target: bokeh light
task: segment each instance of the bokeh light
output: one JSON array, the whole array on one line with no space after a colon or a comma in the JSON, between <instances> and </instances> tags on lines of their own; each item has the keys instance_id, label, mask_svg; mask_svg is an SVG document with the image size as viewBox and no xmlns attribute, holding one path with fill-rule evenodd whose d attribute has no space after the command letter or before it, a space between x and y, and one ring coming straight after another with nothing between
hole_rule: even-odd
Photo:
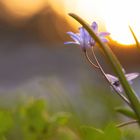
<instances>
[{"instance_id":1,"label":"bokeh light","mask_svg":"<svg viewBox=\"0 0 140 140\"><path fill-rule=\"evenodd\" d=\"M7 9L8 9L10 13L16 16L20 17L20 16L22 17L31 16L38 12L44 7L45 3L45 1L43 0L6 0L2 1L2 2Z\"/></svg>"},{"instance_id":2,"label":"bokeh light","mask_svg":"<svg viewBox=\"0 0 140 140\"><path fill-rule=\"evenodd\" d=\"M114 1L108 0L108 3L106 3L106 11L104 11L104 18L105 24L107 28L108 31L112 33L111 34L112 39L113 39L118 42L126 45L130 44L134 44L135 42L129 29L129 26L131 26L135 33L138 38L140 38L140 14L138 13L139 5L139 1L137 0L129 0L131 1L122 0L124 1L120 0Z\"/></svg>"},{"instance_id":3,"label":"bokeh light","mask_svg":"<svg viewBox=\"0 0 140 140\"><path fill-rule=\"evenodd\" d=\"M140 38L140 14L138 13L139 5L139 1L137 0L128 0L130 1L124 0L116 0L118 1L110 0L105 0L107 1L101 0L77 0L76 2L72 2L75 4L69 8L68 9L69 12L74 12L79 15L81 16L88 21L91 22L94 20L98 21L104 24L101 26L105 26L105 27L111 34L111 38L118 43L124 45L128 45L133 44L135 43L133 38L129 29L129 25L131 26L138 38ZM67 6L66 8L71 5L73 5L69 3L73 3L70 1L68 1L66 2Z\"/></svg>"},{"instance_id":4,"label":"bokeh light","mask_svg":"<svg viewBox=\"0 0 140 140\"><path fill-rule=\"evenodd\" d=\"M66 0L59 0L59 4L57 0L9 0L8 0L1 1L5 8L8 12L5 14L9 13L10 15L10 21L12 16L17 18L14 19L26 19L35 15L44 9L47 10L47 6L51 7L57 14L64 18L64 22L68 22L67 21L76 27L80 25L66 14L72 12L77 14L90 23L95 20L99 24L100 30L106 30L111 33L111 39L116 42L123 45L128 45L133 44L135 43L133 38L129 29L129 25L131 26L135 33L138 38L140 38L140 14L138 13L139 5L139 1L137 0L128 0L130 1L124 0L114 0L105 0L107 1L101 0L71 0L72 1ZM6 17L7 19L7 14Z\"/></svg>"}]
</instances>

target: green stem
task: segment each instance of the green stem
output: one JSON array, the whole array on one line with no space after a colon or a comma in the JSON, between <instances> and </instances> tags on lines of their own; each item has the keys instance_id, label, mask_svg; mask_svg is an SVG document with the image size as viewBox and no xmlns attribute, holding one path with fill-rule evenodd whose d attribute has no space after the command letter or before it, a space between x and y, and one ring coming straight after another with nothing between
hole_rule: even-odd
<instances>
[{"instance_id":1,"label":"green stem","mask_svg":"<svg viewBox=\"0 0 140 140\"><path fill-rule=\"evenodd\" d=\"M123 72L122 67L118 60L112 51L109 47L110 46L105 45L100 39L94 32L90 26L81 18L78 16L74 14L70 13L69 15L79 22L88 32L91 36L99 45L99 46L102 50L106 56L112 67L114 71L118 77L123 88L128 98L129 99L132 106L132 108L136 114L137 117L140 123L140 102L134 91L129 84Z\"/></svg>"},{"instance_id":2,"label":"green stem","mask_svg":"<svg viewBox=\"0 0 140 140\"><path fill-rule=\"evenodd\" d=\"M129 27L129 28L131 32L136 43L137 48L140 50L140 45L138 40L134 32L130 26Z\"/></svg>"},{"instance_id":3,"label":"green stem","mask_svg":"<svg viewBox=\"0 0 140 140\"><path fill-rule=\"evenodd\" d=\"M123 127L131 124L135 124L140 122L137 120L130 120L132 121L125 122L117 125L116 127L120 127L118 128Z\"/></svg>"}]
</instances>

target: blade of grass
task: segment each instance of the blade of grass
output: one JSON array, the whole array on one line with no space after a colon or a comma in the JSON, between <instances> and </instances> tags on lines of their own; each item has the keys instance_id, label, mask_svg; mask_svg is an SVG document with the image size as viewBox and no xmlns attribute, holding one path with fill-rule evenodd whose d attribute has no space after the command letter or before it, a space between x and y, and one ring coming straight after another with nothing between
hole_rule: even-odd
<instances>
[{"instance_id":1,"label":"blade of grass","mask_svg":"<svg viewBox=\"0 0 140 140\"><path fill-rule=\"evenodd\" d=\"M129 118L133 119L137 119L137 117L133 111L127 108L121 107L119 107L115 109L117 112Z\"/></svg>"},{"instance_id":2,"label":"blade of grass","mask_svg":"<svg viewBox=\"0 0 140 140\"><path fill-rule=\"evenodd\" d=\"M138 120L130 120L132 121L125 122L117 125L116 127L118 127L118 128L126 126L132 124L136 124L137 123L138 124L139 123Z\"/></svg>"},{"instance_id":3,"label":"blade of grass","mask_svg":"<svg viewBox=\"0 0 140 140\"><path fill-rule=\"evenodd\" d=\"M129 26L129 28L136 43L137 48L140 50L140 44L132 28Z\"/></svg>"},{"instance_id":4,"label":"blade of grass","mask_svg":"<svg viewBox=\"0 0 140 140\"><path fill-rule=\"evenodd\" d=\"M136 114L137 117L140 123L140 102L134 91L129 84L123 72L122 67L118 60L110 48L100 40L100 39L94 32L90 26L91 25L89 25L81 18L75 14L71 13L69 15L79 22L89 33L94 40L99 44L99 46L102 50L106 56L112 67L114 71L118 77L128 98L129 99L132 106L132 108Z\"/></svg>"}]
</instances>

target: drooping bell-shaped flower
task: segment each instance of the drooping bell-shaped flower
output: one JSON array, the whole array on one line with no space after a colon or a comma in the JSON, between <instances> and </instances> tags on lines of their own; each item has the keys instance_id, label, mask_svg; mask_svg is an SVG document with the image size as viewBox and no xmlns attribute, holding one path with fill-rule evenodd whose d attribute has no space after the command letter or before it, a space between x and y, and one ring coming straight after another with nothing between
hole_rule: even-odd
<instances>
[{"instance_id":1,"label":"drooping bell-shaped flower","mask_svg":"<svg viewBox=\"0 0 140 140\"><path fill-rule=\"evenodd\" d=\"M123 91L123 89L120 82L118 78L112 75L108 74L106 74L107 77L110 82L115 89L120 93L124 92ZM129 83L132 84L133 83L132 80L133 80L139 76L139 73L128 73L130 74L125 74L125 76Z\"/></svg>"}]
</instances>

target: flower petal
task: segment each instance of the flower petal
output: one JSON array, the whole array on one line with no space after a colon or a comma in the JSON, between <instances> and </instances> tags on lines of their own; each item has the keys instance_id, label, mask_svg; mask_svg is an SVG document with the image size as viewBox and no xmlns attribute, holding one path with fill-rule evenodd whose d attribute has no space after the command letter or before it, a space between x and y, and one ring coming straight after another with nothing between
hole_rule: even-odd
<instances>
[{"instance_id":1,"label":"flower petal","mask_svg":"<svg viewBox=\"0 0 140 140\"><path fill-rule=\"evenodd\" d=\"M126 77L128 81L130 81L138 77L139 75L139 73L132 73L128 74L125 74Z\"/></svg>"},{"instance_id":2,"label":"flower petal","mask_svg":"<svg viewBox=\"0 0 140 140\"><path fill-rule=\"evenodd\" d=\"M118 81L118 78L110 74L106 74L107 77L110 82L113 83L116 81Z\"/></svg>"},{"instance_id":3,"label":"flower petal","mask_svg":"<svg viewBox=\"0 0 140 140\"><path fill-rule=\"evenodd\" d=\"M104 37L110 35L110 33L108 32L101 32L97 35L99 35L99 37Z\"/></svg>"},{"instance_id":4,"label":"flower petal","mask_svg":"<svg viewBox=\"0 0 140 140\"><path fill-rule=\"evenodd\" d=\"M91 38L90 38L90 42L91 46L93 46L97 43Z\"/></svg>"},{"instance_id":5,"label":"flower petal","mask_svg":"<svg viewBox=\"0 0 140 140\"><path fill-rule=\"evenodd\" d=\"M89 36L88 32L82 27L80 27L79 30L81 39L86 40L88 40L88 36Z\"/></svg>"},{"instance_id":6,"label":"flower petal","mask_svg":"<svg viewBox=\"0 0 140 140\"><path fill-rule=\"evenodd\" d=\"M81 47L84 48L90 47L89 43L90 39L90 37L87 31L82 27L79 28L79 29L81 41Z\"/></svg>"},{"instance_id":7,"label":"flower petal","mask_svg":"<svg viewBox=\"0 0 140 140\"><path fill-rule=\"evenodd\" d=\"M115 85L114 88L120 93L124 92L123 91L123 89L121 85L117 87Z\"/></svg>"},{"instance_id":8,"label":"flower petal","mask_svg":"<svg viewBox=\"0 0 140 140\"><path fill-rule=\"evenodd\" d=\"M98 26L96 22L93 22L91 26L95 33L99 32L98 31Z\"/></svg>"},{"instance_id":9,"label":"flower petal","mask_svg":"<svg viewBox=\"0 0 140 140\"><path fill-rule=\"evenodd\" d=\"M73 44L80 45L80 43L76 42L68 41L70 42L64 42L64 44L67 44L65 45L69 44Z\"/></svg>"},{"instance_id":10,"label":"flower petal","mask_svg":"<svg viewBox=\"0 0 140 140\"><path fill-rule=\"evenodd\" d=\"M101 38L102 42L107 42L109 41L105 38Z\"/></svg>"},{"instance_id":11,"label":"flower petal","mask_svg":"<svg viewBox=\"0 0 140 140\"><path fill-rule=\"evenodd\" d=\"M67 32L68 36L69 34L70 36L75 42L79 42L80 44L80 39L79 35L72 32Z\"/></svg>"}]
</instances>

